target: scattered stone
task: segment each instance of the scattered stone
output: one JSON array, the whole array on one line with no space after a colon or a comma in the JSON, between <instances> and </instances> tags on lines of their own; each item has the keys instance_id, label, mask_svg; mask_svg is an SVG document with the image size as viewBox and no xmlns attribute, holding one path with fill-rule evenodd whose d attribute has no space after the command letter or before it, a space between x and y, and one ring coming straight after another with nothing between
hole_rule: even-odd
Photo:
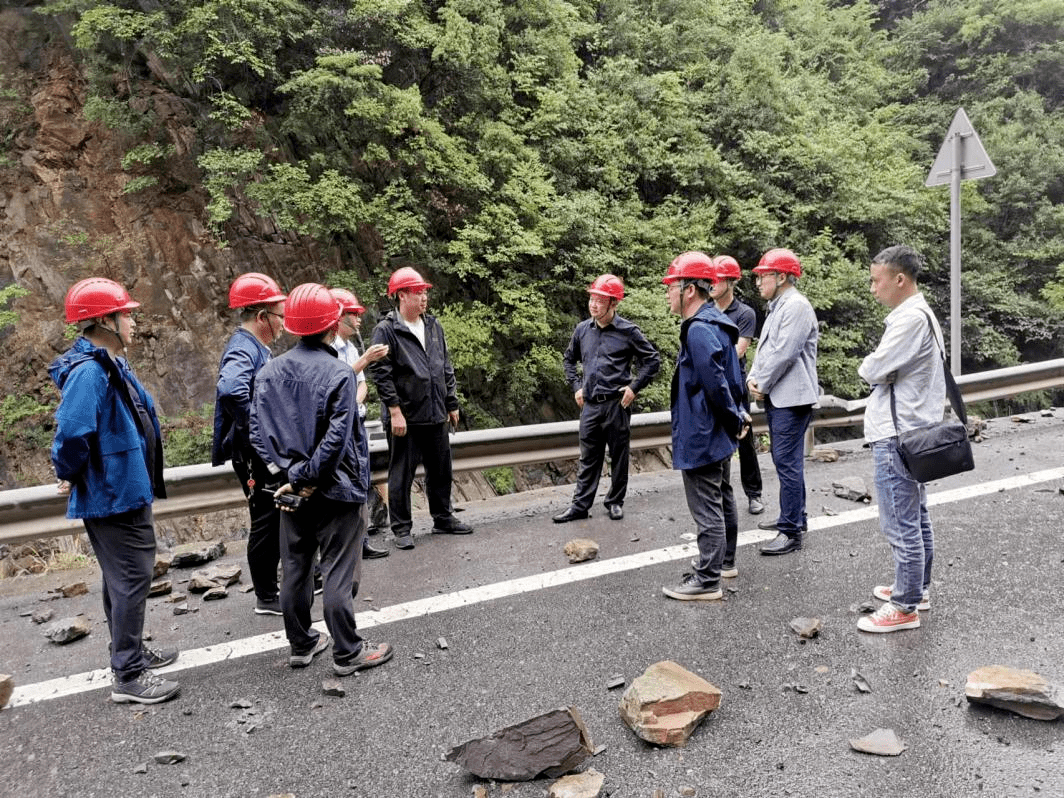
<instances>
[{"instance_id":1,"label":"scattered stone","mask_svg":"<svg viewBox=\"0 0 1064 798\"><path fill-rule=\"evenodd\" d=\"M283 794L272 794L266 797L268 798L296 798L295 794L291 793L287 793Z\"/></svg>"},{"instance_id":2,"label":"scattered stone","mask_svg":"<svg viewBox=\"0 0 1064 798\"><path fill-rule=\"evenodd\" d=\"M238 709L247 709L253 706L252 702L247 699L242 698L233 700L229 705L229 708Z\"/></svg>"},{"instance_id":3,"label":"scattered stone","mask_svg":"<svg viewBox=\"0 0 1064 798\"><path fill-rule=\"evenodd\" d=\"M574 769L591 756L593 747L589 735L578 710L574 707L556 709L517 724L495 731L489 736L468 741L449 750L444 756L445 760L455 762L480 778L512 781L525 781L543 777L558 777Z\"/></svg>"},{"instance_id":4,"label":"scattered stone","mask_svg":"<svg viewBox=\"0 0 1064 798\"><path fill-rule=\"evenodd\" d=\"M176 568L186 568L205 564L219 558L225 554L226 550L224 543L220 541L212 545L195 551L176 554L174 555L171 563L171 567Z\"/></svg>"},{"instance_id":5,"label":"scattered stone","mask_svg":"<svg viewBox=\"0 0 1064 798\"><path fill-rule=\"evenodd\" d=\"M697 793L696 789L688 785L683 785L685 786L681 786L677 789L677 793L681 796L685 796L686 798L690 798L696 795Z\"/></svg>"},{"instance_id":6,"label":"scattered stone","mask_svg":"<svg viewBox=\"0 0 1064 798\"><path fill-rule=\"evenodd\" d=\"M579 538L568 541L564 546L563 550L569 561L572 564L591 560L596 558L599 552L599 545L594 541L589 539Z\"/></svg>"},{"instance_id":7,"label":"scattered stone","mask_svg":"<svg viewBox=\"0 0 1064 798\"><path fill-rule=\"evenodd\" d=\"M239 588L240 592L246 594L252 592L254 589L254 584L249 583L249 584L244 585Z\"/></svg>"},{"instance_id":8,"label":"scattered stone","mask_svg":"<svg viewBox=\"0 0 1064 798\"><path fill-rule=\"evenodd\" d=\"M789 690L794 692L797 694L806 694L809 692L809 688L804 684L787 682L782 685L782 690L785 692Z\"/></svg>"},{"instance_id":9,"label":"scattered stone","mask_svg":"<svg viewBox=\"0 0 1064 798\"><path fill-rule=\"evenodd\" d=\"M156 597L170 594L172 591L172 581L168 579L164 580L160 580L152 583L149 588L148 597Z\"/></svg>"},{"instance_id":10,"label":"scattered stone","mask_svg":"<svg viewBox=\"0 0 1064 798\"><path fill-rule=\"evenodd\" d=\"M830 673L830 668L825 665L819 665L814 668L815 672L822 675Z\"/></svg>"},{"instance_id":11,"label":"scattered stone","mask_svg":"<svg viewBox=\"0 0 1064 798\"><path fill-rule=\"evenodd\" d=\"M599 798L606 777L593 768L589 769L581 773L566 776L550 785L548 793L549 798Z\"/></svg>"},{"instance_id":12,"label":"scattered stone","mask_svg":"<svg viewBox=\"0 0 1064 798\"><path fill-rule=\"evenodd\" d=\"M837 449L826 447L815 447L810 455L811 459L818 462L827 463L837 462L841 456L841 452Z\"/></svg>"},{"instance_id":13,"label":"scattered stone","mask_svg":"<svg viewBox=\"0 0 1064 798\"><path fill-rule=\"evenodd\" d=\"M173 593L167 597L166 602L169 603L179 603L183 602L187 600L187 594L181 593Z\"/></svg>"},{"instance_id":14,"label":"scattered stone","mask_svg":"<svg viewBox=\"0 0 1064 798\"><path fill-rule=\"evenodd\" d=\"M0 710L5 707L13 694L14 686L14 679L12 675L0 673Z\"/></svg>"},{"instance_id":15,"label":"scattered stone","mask_svg":"<svg viewBox=\"0 0 1064 798\"><path fill-rule=\"evenodd\" d=\"M1024 424L1032 422L1032 419L1025 416L1015 415L1010 418L1013 423L1022 423Z\"/></svg>"},{"instance_id":16,"label":"scattered stone","mask_svg":"<svg viewBox=\"0 0 1064 798\"><path fill-rule=\"evenodd\" d=\"M666 798L664 791L660 789L655 789L653 793L652 798Z\"/></svg>"},{"instance_id":17,"label":"scattered stone","mask_svg":"<svg viewBox=\"0 0 1064 798\"><path fill-rule=\"evenodd\" d=\"M623 674L614 674L609 679L606 685L606 690L612 690L625 686L626 680Z\"/></svg>"},{"instance_id":18,"label":"scattered stone","mask_svg":"<svg viewBox=\"0 0 1064 798\"><path fill-rule=\"evenodd\" d=\"M336 697L343 697L346 695L346 691L340 680L335 678L329 678L322 681L322 690L325 695Z\"/></svg>"},{"instance_id":19,"label":"scattered stone","mask_svg":"<svg viewBox=\"0 0 1064 798\"><path fill-rule=\"evenodd\" d=\"M447 650L449 647L447 640L443 637L439 637L437 640L437 645L438 649L443 650Z\"/></svg>"},{"instance_id":20,"label":"scattered stone","mask_svg":"<svg viewBox=\"0 0 1064 798\"><path fill-rule=\"evenodd\" d=\"M73 583L60 587L59 590L63 597L68 598L88 594L88 588L84 581Z\"/></svg>"},{"instance_id":21,"label":"scattered stone","mask_svg":"<svg viewBox=\"0 0 1064 798\"><path fill-rule=\"evenodd\" d=\"M899 756L907 747L897 736L894 730L880 728L863 737L849 740L850 747L857 751L880 756Z\"/></svg>"},{"instance_id":22,"label":"scattered stone","mask_svg":"<svg viewBox=\"0 0 1064 798\"><path fill-rule=\"evenodd\" d=\"M228 597L228 592L225 587L217 586L206 591L203 595L203 601L211 601L224 599Z\"/></svg>"},{"instance_id":23,"label":"scattered stone","mask_svg":"<svg viewBox=\"0 0 1064 798\"><path fill-rule=\"evenodd\" d=\"M877 605L871 600L866 600L857 604L851 605L850 611L856 613L861 614L874 612L877 608Z\"/></svg>"},{"instance_id":24,"label":"scattered stone","mask_svg":"<svg viewBox=\"0 0 1064 798\"><path fill-rule=\"evenodd\" d=\"M1050 684L1040 675L1031 671L1015 669L1003 666L987 666L969 673L964 693L969 702L981 703L1013 712L1025 717L1042 720L1053 720L1064 714L1064 690L1059 686Z\"/></svg>"},{"instance_id":25,"label":"scattered stone","mask_svg":"<svg viewBox=\"0 0 1064 798\"><path fill-rule=\"evenodd\" d=\"M817 637L821 631L823 626L821 620L818 618L796 617L790 621L789 625L792 630L801 637L807 639L811 639Z\"/></svg>"},{"instance_id":26,"label":"scattered stone","mask_svg":"<svg viewBox=\"0 0 1064 798\"><path fill-rule=\"evenodd\" d=\"M230 586L240 581L242 570L241 566L237 564L231 564L227 565L217 565L209 569L210 578L224 586Z\"/></svg>"},{"instance_id":27,"label":"scattered stone","mask_svg":"<svg viewBox=\"0 0 1064 798\"><path fill-rule=\"evenodd\" d=\"M473 798L488 798L489 793L487 787L482 785L478 785L473 788Z\"/></svg>"},{"instance_id":28,"label":"scattered stone","mask_svg":"<svg viewBox=\"0 0 1064 798\"><path fill-rule=\"evenodd\" d=\"M640 738L656 745L682 747L701 721L720 705L721 691L709 682L672 661L666 660L654 664L633 681L622 697L619 709L622 719Z\"/></svg>"},{"instance_id":29,"label":"scattered stone","mask_svg":"<svg viewBox=\"0 0 1064 798\"><path fill-rule=\"evenodd\" d=\"M135 774L146 774L148 771L148 762L142 762L134 767L133 772Z\"/></svg>"},{"instance_id":30,"label":"scattered stone","mask_svg":"<svg viewBox=\"0 0 1064 798\"><path fill-rule=\"evenodd\" d=\"M607 749L607 747L605 744L601 744L596 746L592 753L592 755L597 757Z\"/></svg>"},{"instance_id":31,"label":"scattered stone","mask_svg":"<svg viewBox=\"0 0 1064 798\"><path fill-rule=\"evenodd\" d=\"M91 630L89 623L86 619L79 617L68 617L56 621L48 626L43 634L55 644L66 644L87 636Z\"/></svg>"},{"instance_id":32,"label":"scattered stone","mask_svg":"<svg viewBox=\"0 0 1064 798\"><path fill-rule=\"evenodd\" d=\"M829 516L837 516L838 512L832 508L831 508L823 504L821 510L824 515Z\"/></svg>"},{"instance_id":33,"label":"scattered stone","mask_svg":"<svg viewBox=\"0 0 1064 798\"><path fill-rule=\"evenodd\" d=\"M858 476L844 477L839 481L832 483L833 491L835 496L851 501L867 503L871 501L871 495L863 479Z\"/></svg>"},{"instance_id":34,"label":"scattered stone","mask_svg":"<svg viewBox=\"0 0 1064 798\"><path fill-rule=\"evenodd\" d=\"M184 753L172 750L164 750L154 754L153 758L156 763L161 764L176 764L185 760L188 757Z\"/></svg>"},{"instance_id":35,"label":"scattered stone","mask_svg":"<svg viewBox=\"0 0 1064 798\"><path fill-rule=\"evenodd\" d=\"M1051 408L1046 410L1042 410L1040 414L1042 418L1050 418L1054 417L1054 412Z\"/></svg>"},{"instance_id":36,"label":"scattered stone","mask_svg":"<svg viewBox=\"0 0 1064 798\"><path fill-rule=\"evenodd\" d=\"M222 587L220 583L210 578L205 571L196 571L188 581L187 589L190 593L203 593L214 588Z\"/></svg>"},{"instance_id":37,"label":"scattered stone","mask_svg":"<svg viewBox=\"0 0 1064 798\"><path fill-rule=\"evenodd\" d=\"M33 612L31 616L32 621L37 624L41 624L50 621L54 617L55 613L53 609L49 607L43 607Z\"/></svg>"},{"instance_id":38,"label":"scattered stone","mask_svg":"<svg viewBox=\"0 0 1064 798\"><path fill-rule=\"evenodd\" d=\"M153 568L153 579L159 579L167 573L172 563L173 557L172 553L165 551L157 551Z\"/></svg>"},{"instance_id":39,"label":"scattered stone","mask_svg":"<svg viewBox=\"0 0 1064 798\"><path fill-rule=\"evenodd\" d=\"M681 539L689 542L697 540L697 535L694 533L687 532L689 533L682 533L680 536ZM674 521L676 519L670 518L670 521Z\"/></svg>"},{"instance_id":40,"label":"scattered stone","mask_svg":"<svg viewBox=\"0 0 1064 798\"><path fill-rule=\"evenodd\" d=\"M189 612L189 606L187 602L182 602L173 606L173 615L178 616L190 613Z\"/></svg>"},{"instance_id":41,"label":"scattered stone","mask_svg":"<svg viewBox=\"0 0 1064 798\"><path fill-rule=\"evenodd\" d=\"M869 693L873 691L871 685L865 677L855 669L851 669L851 677L858 691L864 693Z\"/></svg>"}]
</instances>

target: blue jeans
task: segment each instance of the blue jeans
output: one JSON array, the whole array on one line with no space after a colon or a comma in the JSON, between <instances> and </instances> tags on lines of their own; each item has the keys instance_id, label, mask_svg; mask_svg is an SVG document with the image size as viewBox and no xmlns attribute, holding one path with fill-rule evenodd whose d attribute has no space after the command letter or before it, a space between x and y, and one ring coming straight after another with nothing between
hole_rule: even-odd
<instances>
[{"instance_id":1,"label":"blue jeans","mask_svg":"<svg viewBox=\"0 0 1064 798\"><path fill-rule=\"evenodd\" d=\"M812 406L775 407L767 396L764 403L771 441L771 457L776 470L779 484L779 502L778 531L792 538L800 538L806 521L806 490L804 478L804 455L805 437L812 414Z\"/></svg>"},{"instance_id":2,"label":"blue jeans","mask_svg":"<svg viewBox=\"0 0 1064 798\"><path fill-rule=\"evenodd\" d=\"M900 457L896 437L871 443L881 531L892 549L895 566L895 574L890 601L905 612L914 612L923 592L929 589L934 550L933 530L927 508L925 486L913 478Z\"/></svg>"}]
</instances>

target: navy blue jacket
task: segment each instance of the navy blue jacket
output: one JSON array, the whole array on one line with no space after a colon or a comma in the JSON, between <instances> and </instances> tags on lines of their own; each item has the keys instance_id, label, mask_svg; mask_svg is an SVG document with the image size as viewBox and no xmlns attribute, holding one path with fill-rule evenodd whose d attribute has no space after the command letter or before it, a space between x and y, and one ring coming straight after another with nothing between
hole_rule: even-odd
<instances>
[{"instance_id":1,"label":"navy blue jacket","mask_svg":"<svg viewBox=\"0 0 1064 798\"><path fill-rule=\"evenodd\" d=\"M56 476L71 483L67 518L103 518L143 507L152 503L154 497L164 498L162 437L153 400L133 374L124 358L112 359L106 350L97 347L84 337L78 337L71 348L49 365L49 374L62 393L62 400L56 412L56 430L51 455ZM155 451L149 455L146 442L137 425L137 414L126 383L135 389L154 426ZM155 474L149 474L149 462L153 463Z\"/></svg>"},{"instance_id":2,"label":"navy blue jacket","mask_svg":"<svg viewBox=\"0 0 1064 798\"><path fill-rule=\"evenodd\" d=\"M591 317L577 325L563 357L563 367L566 378L574 394L582 388L584 401L616 396L626 387L638 394L653 378L660 368L660 355L637 325L615 314L611 322L601 328ZM641 370L633 381L631 373L632 359L640 361ZM583 376L578 375L576 362L582 362Z\"/></svg>"},{"instance_id":3,"label":"navy blue jacket","mask_svg":"<svg viewBox=\"0 0 1064 798\"><path fill-rule=\"evenodd\" d=\"M388 356L372 363L368 367L382 404L382 420L386 428L390 426L389 407L399 406L408 424L439 424L447 421L448 412L460 409L456 391L456 379L449 355L442 327L436 318L428 314L422 316L425 326L425 347L402 321L397 310L392 310L378 323L373 334L372 344L387 344L390 348Z\"/></svg>"},{"instance_id":4,"label":"navy blue jacket","mask_svg":"<svg viewBox=\"0 0 1064 798\"><path fill-rule=\"evenodd\" d=\"M743 388L735 344L738 339L738 328L711 303L707 302L691 317L683 321L680 334L680 348L671 386L671 413L674 469L687 470L711 464L731 456L737 448L737 438L743 422L741 411Z\"/></svg>"},{"instance_id":5,"label":"navy blue jacket","mask_svg":"<svg viewBox=\"0 0 1064 798\"><path fill-rule=\"evenodd\" d=\"M235 457L246 460L250 449L248 426L255 378L260 369L270 360L271 351L250 332L239 327L229 340L221 358L217 383L212 450L212 465L218 466Z\"/></svg>"},{"instance_id":6,"label":"navy blue jacket","mask_svg":"<svg viewBox=\"0 0 1064 798\"><path fill-rule=\"evenodd\" d=\"M367 437L358 413L355 376L350 367L338 359L335 350L315 338L304 338L292 349L267 363L257 375L250 419L250 441L259 457L279 467L296 491L313 485L320 494L337 502L364 503L369 485L369 461Z\"/></svg>"}]
</instances>

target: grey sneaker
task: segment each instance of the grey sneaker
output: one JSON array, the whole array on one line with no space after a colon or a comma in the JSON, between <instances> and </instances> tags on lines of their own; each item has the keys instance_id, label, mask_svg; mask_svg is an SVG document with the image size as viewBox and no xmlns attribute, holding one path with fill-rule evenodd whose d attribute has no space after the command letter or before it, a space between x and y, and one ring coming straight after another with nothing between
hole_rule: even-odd
<instances>
[{"instance_id":1,"label":"grey sneaker","mask_svg":"<svg viewBox=\"0 0 1064 798\"><path fill-rule=\"evenodd\" d=\"M179 654L179 650L157 650L144 645L142 647L143 653L147 661L147 667L152 669L161 668L170 665L178 659Z\"/></svg>"},{"instance_id":2,"label":"grey sneaker","mask_svg":"<svg viewBox=\"0 0 1064 798\"><path fill-rule=\"evenodd\" d=\"M718 585L706 586L701 584L693 574L685 574L677 587L663 586L662 590L665 596L679 600L702 600L707 601L720 600L724 594Z\"/></svg>"},{"instance_id":3,"label":"grey sneaker","mask_svg":"<svg viewBox=\"0 0 1064 798\"><path fill-rule=\"evenodd\" d=\"M279 598L276 598L266 601L259 599L256 600L256 605L254 611L255 614L263 615L282 616L283 614L280 604Z\"/></svg>"},{"instance_id":4,"label":"grey sneaker","mask_svg":"<svg viewBox=\"0 0 1064 798\"><path fill-rule=\"evenodd\" d=\"M333 662L333 671L338 676L347 676L358 671L369 669L383 664L392 658L394 651L393 647L387 643L383 643L371 648L364 645L359 655L349 662L342 664Z\"/></svg>"},{"instance_id":5,"label":"grey sneaker","mask_svg":"<svg viewBox=\"0 0 1064 798\"><path fill-rule=\"evenodd\" d=\"M112 688L111 700L116 703L130 703L153 704L164 702L175 696L179 693L180 687L177 682L165 679L145 669L136 678L126 681L121 681L115 677Z\"/></svg>"},{"instance_id":6,"label":"grey sneaker","mask_svg":"<svg viewBox=\"0 0 1064 798\"><path fill-rule=\"evenodd\" d=\"M309 666L317 655L321 653L329 646L331 639L328 634L320 633L318 639L314 647L310 652L301 655L291 652L289 659L289 665L293 668L300 668Z\"/></svg>"}]
</instances>

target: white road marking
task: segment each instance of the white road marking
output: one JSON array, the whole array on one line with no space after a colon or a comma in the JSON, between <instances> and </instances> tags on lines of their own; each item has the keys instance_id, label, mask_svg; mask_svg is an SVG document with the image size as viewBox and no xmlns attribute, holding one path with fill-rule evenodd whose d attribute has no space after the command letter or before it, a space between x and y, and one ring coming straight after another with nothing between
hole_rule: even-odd
<instances>
[{"instance_id":1,"label":"white road marking","mask_svg":"<svg viewBox=\"0 0 1064 798\"><path fill-rule=\"evenodd\" d=\"M362 630L511 596L596 578L607 575L687 558L697 551L696 543L690 542L626 556L594 561L576 566L416 600L356 614L357 626ZM182 652L178 662L157 672L172 673L284 648L288 645L283 630ZM83 673L16 687L8 706L16 707L112 686L110 669L98 669ZM935 493L928 496L928 506L938 506L1064 478L1064 468L1055 468ZM875 504L833 516L821 516L809 520L810 530L820 530L878 518L878 510ZM775 532L754 529L740 533L738 541L740 547L775 538ZM320 631L325 632L323 621L314 625Z\"/></svg>"}]
</instances>

